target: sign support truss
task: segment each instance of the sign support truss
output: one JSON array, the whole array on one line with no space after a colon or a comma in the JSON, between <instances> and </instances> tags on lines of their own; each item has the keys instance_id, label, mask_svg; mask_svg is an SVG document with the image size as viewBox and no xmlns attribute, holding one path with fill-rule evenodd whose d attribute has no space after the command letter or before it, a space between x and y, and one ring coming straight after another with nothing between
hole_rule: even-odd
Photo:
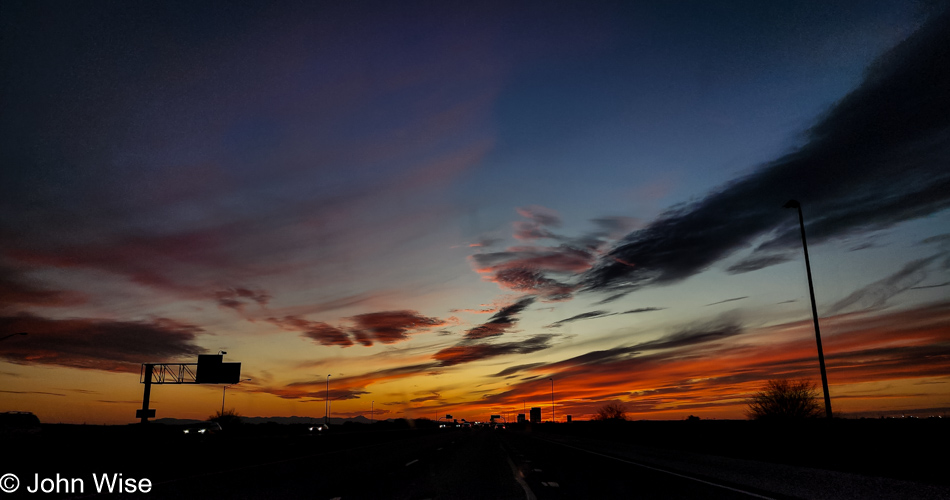
<instances>
[{"instance_id":1,"label":"sign support truss","mask_svg":"<svg viewBox=\"0 0 950 500\"><path fill-rule=\"evenodd\" d=\"M143 407L136 411L136 418L140 418L142 424L147 423L149 418L154 418L156 411L149 408L151 385L156 384L231 384L239 382L240 372L240 363L222 363L223 355L199 355L199 363L143 363L140 375L140 383L144 384Z\"/></svg>"}]
</instances>

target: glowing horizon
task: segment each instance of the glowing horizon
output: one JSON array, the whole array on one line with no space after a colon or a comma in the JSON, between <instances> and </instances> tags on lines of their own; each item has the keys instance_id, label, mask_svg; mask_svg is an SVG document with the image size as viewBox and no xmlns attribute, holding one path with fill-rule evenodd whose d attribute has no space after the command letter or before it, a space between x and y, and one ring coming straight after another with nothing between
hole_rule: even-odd
<instances>
[{"instance_id":1,"label":"glowing horizon","mask_svg":"<svg viewBox=\"0 0 950 500\"><path fill-rule=\"evenodd\" d=\"M62 7L51 13L27 4L0 21L9 84L3 88L4 172L0 209L0 333L29 332L0 342L0 411L33 411L45 422L129 424L141 404L140 366L147 362L194 362L200 353L227 351L226 361L242 361L244 382L227 389L226 406L245 416L323 416L327 374L333 416L368 415L372 400L378 418L454 416L473 421L537 406L549 412L553 377L557 420L590 418L605 403L621 402L636 419L744 418L745 399L773 378L808 379L821 388L797 215L781 206L788 198L802 201L834 413L841 415L950 407L950 210L950 91L939 49L948 45L948 12L922 13L898 2L845 10L822 3L736 9L697 2L690 10L658 5L523 7L458 8L236 5L220 23L193 5ZM151 404L159 417L205 418L221 408L222 386L155 386Z\"/></svg>"}]
</instances>

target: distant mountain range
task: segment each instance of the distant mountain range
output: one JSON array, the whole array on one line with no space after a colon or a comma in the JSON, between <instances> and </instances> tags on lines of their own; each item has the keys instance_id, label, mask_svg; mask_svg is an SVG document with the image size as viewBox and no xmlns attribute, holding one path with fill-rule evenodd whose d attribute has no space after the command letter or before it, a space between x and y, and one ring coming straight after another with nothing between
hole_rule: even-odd
<instances>
[{"instance_id":1,"label":"distant mountain range","mask_svg":"<svg viewBox=\"0 0 950 500\"><path fill-rule=\"evenodd\" d=\"M304 417L300 416L280 417L250 417L242 416L241 418L244 423L251 424L275 423L287 425L294 424L312 424L323 423L323 417ZM158 424L173 425L185 425L198 423L205 420L168 418L159 418L151 421ZM346 422L363 423L367 424L371 423L371 419L360 416L349 418L342 418L330 417L330 425L340 425ZM376 419L376 421L381 421L381 419Z\"/></svg>"}]
</instances>

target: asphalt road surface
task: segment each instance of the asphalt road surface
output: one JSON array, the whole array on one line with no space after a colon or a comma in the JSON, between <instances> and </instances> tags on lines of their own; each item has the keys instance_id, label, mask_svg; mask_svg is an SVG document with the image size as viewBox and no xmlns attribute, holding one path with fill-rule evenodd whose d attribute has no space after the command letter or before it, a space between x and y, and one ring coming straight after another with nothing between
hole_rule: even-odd
<instances>
[{"instance_id":1,"label":"asphalt road surface","mask_svg":"<svg viewBox=\"0 0 950 500\"><path fill-rule=\"evenodd\" d=\"M255 456L257 463L204 472L190 468L170 471L156 477L149 498L241 498L376 499L496 499L501 500L669 498L771 498L761 493L654 469L611 457L582 452L575 448L518 432L483 430L452 430L381 437L381 442L362 441L349 446L338 439L315 443L315 453L288 458Z\"/></svg>"},{"instance_id":2,"label":"asphalt road surface","mask_svg":"<svg viewBox=\"0 0 950 500\"><path fill-rule=\"evenodd\" d=\"M315 447L327 450L290 459L275 458L274 462L252 465L218 472L161 480L155 485L154 494L163 498L230 498L387 499L525 499L525 492L516 480L497 435L488 433L451 431L380 436L381 442L359 442L351 446L335 441L317 442Z\"/></svg>"},{"instance_id":3,"label":"asphalt road surface","mask_svg":"<svg viewBox=\"0 0 950 500\"><path fill-rule=\"evenodd\" d=\"M356 433L317 437L302 436L219 438L192 440L158 440L140 444L133 439L105 444L96 451L94 442L50 442L26 450L14 471L22 478L23 489L5 498L94 498L261 499L496 499L539 500L558 499L881 498L950 498L950 490L946 487L821 470L630 446L626 444L508 430L428 430ZM97 494L90 473L119 472L126 478L148 478L152 484L149 493ZM25 490L34 475L85 478L84 490L28 494Z\"/></svg>"}]
</instances>

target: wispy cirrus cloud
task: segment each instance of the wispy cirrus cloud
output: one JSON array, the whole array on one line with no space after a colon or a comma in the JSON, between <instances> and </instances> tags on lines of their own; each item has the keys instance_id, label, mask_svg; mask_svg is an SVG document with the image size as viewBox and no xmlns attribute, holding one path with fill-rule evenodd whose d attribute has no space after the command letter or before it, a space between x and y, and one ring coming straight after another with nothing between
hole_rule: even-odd
<instances>
[{"instance_id":1,"label":"wispy cirrus cloud","mask_svg":"<svg viewBox=\"0 0 950 500\"><path fill-rule=\"evenodd\" d=\"M558 328L564 324L578 321L601 318L616 315L635 314L662 310L665 308L648 307L618 312L612 312L600 310L583 313L561 320L555 322L544 327L547 328Z\"/></svg>"},{"instance_id":2,"label":"wispy cirrus cloud","mask_svg":"<svg viewBox=\"0 0 950 500\"><path fill-rule=\"evenodd\" d=\"M580 314L561 320L557 321L546 326L545 328L557 328L567 323L583 320L598 318L608 316L615 314L607 311L598 310L600 311L592 311Z\"/></svg>"},{"instance_id":3,"label":"wispy cirrus cloud","mask_svg":"<svg viewBox=\"0 0 950 500\"><path fill-rule=\"evenodd\" d=\"M415 398L409 400L410 403L420 403L432 401L439 401L443 400L442 396L436 392L431 392L429 394Z\"/></svg>"},{"instance_id":4,"label":"wispy cirrus cloud","mask_svg":"<svg viewBox=\"0 0 950 500\"><path fill-rule=\"evenodd\" d=\"M25 395L33 395L52 396L56 396L63 397L67 394L49 392L39 391L18 391L0 390L0 393L10 394Z\"/></svg>"},{"instance_id":5,"label":"wispy cirrus cloud","mask_svg":"<svg viewBox=\"0 0 950 500\"><path fill-rule=\"evenodd\" d=\"M602 253L603 248L631 229L640 225L639 219L620 216L595 218L591 221L595 227L593 231L578 237L570 237L553 233L550 229L560 227L562 221L556 211L545 207L534 205L517 209L517 213L526 219L514 222L514 238L528 242L544 239L554 240L555 245L528 245L512 246L500 251L476 253L469 258L477 272L486 275L485 279L494 282L504 289L537 295L548 301L561 301L570 299L578 288L576 276L590 269Z\"/></svg>"},{"instance_id":6,"label":"wispy cirrus cloud","mask_svg":"<svg viewBox=\"0 0 950 500\"><path fill-rule=\"evenodd\" d=\"M531 240L548 238L557 239L560 237L551 232L547 229L561 226L561 220L557 212L551 209L533 204L533 206L518 208L517 213L528 220L524 221L515 221L513 224L515 230L513 235L516 239L532 241Z\"/></svg>"},{"instance_id":7,"label":"wispy cirrus cloud","mask_svg":"<svg viewBox=\"0 0 950 500\"><path fill-rule=\"evenodd\" d=\"M568 246L551 247L523 246L509 247L504 251L474 254L470 258L475 264L475 270L481 273L487 273L496 272L508 269L536 269L549 272L566 273L575 273L589 269L594 256L589 251Z\"/></svg>"},{"instance_id":8,"label":"wispy cirrus cloud","mask_svg":"<svg viewBox=\"0 0 950 500\"><path fill-rule=\"evenodd\" d=\"M629 347L634 351L647 351L690 347L711 342L723 340L742 334L744 331L738 324L728 322L723 324L706 325L684 330L650 341L639 343Z\"/></svg>"},{"instance_id":9,"label":"wispy cirrus cloud","mask_svg":"<svg viewBox=\"0 0 950 500\"><path fill-rule=\"evenodd\" d=\"M747 296L743 296L741 297L737 297L726 299L704 305L707 306L718 305L720 304L737 301L746 299L749 297Z\"/></svg>"},{"instance_id":10,"label":"wispy cirrus cloud","mask_svg":"<svg viewBox=\"0 0 950 500\"><path fill-rule=\"evenodd\" d=\"M475 340L498 336L510 331L518 321L518 316L528 307L535 302L536 298L532 296L528 296L520 299L514 303L502 308L496 313L486 322L467 331L464 338L470 340Z\"/></svg>"},{"instance_id":11,"label":"wispy cirrus cloud","mask_svg":"<svg viewBox=\"0 0 950 500\"><path fill-rule=\"evenodd\" d=\"M506 268L495 272L491 280L498 284L502 287L511 290L524 293L532 293L537 294L550 301L558 301L570 299L576 287L567 283L548 277L546 273L535 268L522 268Z\"/></svg>"},{"instance_id":12,"label":"wispy cirrus cloud","mask_svg":"<svg viewBox=\"0 0 950 500\"><path fill-rule=\"evenodd\" d=\"M413 364L368 372L356 375L336 377L331 376L332 384L330 395L330 400L358 399L369 392L365 389L373 384L430 373L438 370L440 365L431 361L430 363ZM263 392L276 395L285 399L315 399L323 400L326 396L326 379L317 379L294 382L280 387L263 386L252 389L256 392Z\"/></svg>"},{"instance_id":13,"label":"wispy cirrus cloud","mask_svg":"<svg viewBox=\"0 0 950 500\"><path fill-rule=\"evenodd\" d=\"M661 307L645 307L643 308L638 308L625 311L618 314L637 314L641 313L659 311L667 308Z\"/></svg>"},{"instance_id":14,"label":"wispy cirrus cloud","mask_svg":"<svg viewBox=\"0 0 950 500\"><path fill-rule=\"evenodd\" d=\"M239 287L230 287L226 289L217 291L214 294L219 306L234 309L242 313L245 306L251 303L255 303L262 308L266 307L272 297L267 291L259 288Z\"/></svg>"},{"instance_id":15,"label":"wispy cirrus cloud","mask_svg":"<svg viewBox=\"0 0 950 500\"><path fill-rule=\"evenodd\" d=\"M518 406L525 398L544 397L549 388L539 376L555 378L560 398L566 401L564 410L591 414L605 401L615 399L628 405L628 410L656 415L703 411L743 413L745 398L772 378L818 379L818 369L811 320L806 320L749 330L725 319L719 322L685 328L653 340L591 352L554 362L523 365L516 371L535 375L486 398L482 403ZM878 311L842 314L823 318L823 329L835 333L823 339L828 374L833 399L839 385L950 376L950 333L945 326L950 317L950 302L940 302L900 311ZM880 395L873 395L861 399L879 399ZM909 394L901 392L896 397L907 398Z\"/></svg>"},{"instance_id":16,"label":"wispy cirrus cloud","mask_svg":"<svg viewBox=\"0 0 950 500\"><path fill-rule=\"evenodd\" d=\"M837 236L884 228L950 208L950 172L944 167L950 159L950 71L943 48L950 46L950 12L944 12L876 61L860 86L835 105L808 132L804 146L717 190L698 201L670 209L644 228L629 234L582 277L583 290L606 292L629 292L645 285L677 282L702 271L761 237L767 238L748 258L728 269L731 273L755 270L787 260L787 254L801 244L796 219L790 211L780 208L789 198L799 199L805 213L809 242L818 243Z\"/></svg>"},{"instance_id":17,"label":"wispy cirrus cloud","mask_svg":"<svg viewBox=\"0 0 950 500\"><path fill-rule=\"evenodd\" d=\"M350 318L356 325L351 330L356 341L366 346L371 346L376 341L385 344L390 344L408 339L409 334L449 325L450 321L437 318L424 316L415 311L401 310L362 314Z\"/></svg>"},{"instance_id":18,"label":"wispy cirrus cloud","mask_svg":"<svg viewBox=\"0 0 950 500\"><path fill-rule=\"evenodd\" d=\"M504 369L493 375L493 377L506 377L513 376L520 372L536 367L545 365L543 363L531 363L525 364L512 366Z\"/></svg>"},{"instance_id":19,"label":"wispy cirrus cloud","mask_svg":"<svg viewBox=\"0 0 950 500\"><path fill-rule=\"evenodd\" d=\"M754 271L789 261L794 258L794 254L790 252L786 253L771 253L763 255L754 254L728 267L726 271L731 274L740 274Z\"/></svg>"},{"instance_id":20,"label":"wispy cirrus cloud","mask_svg":"<svg viewBox=\"0 0 950 500\"><path fill-rule=\"evenodd\" d=\"M13 268L0 265L0 310L29 306L54 307L77 305L84 303L87 299L83 293L76 291L55 289L47 287Z\"/></svg>"},{"instance_id":21,"label":"wispy cirrus cloud","mask_svg":"<svg viewBox=\"0 0 950 500\"><path fill-rule=\"evenodd\" d=\"M517 341L494 343L463 343L443 349L433 355L433 359L438 360L441 366L450 366L478 361L494 357L513 354L527 354L549 348L554 335L543 334L533 336L521 341Z\"/></svg>"},{"instance_id":22,"label":"wispy cirrus cloud","mask_svg":"<svg viewBox=\"0 0 950 500\"><path fill-rule=\"evenodd\" d=\"M365 346L372 346L376 342L391 344L408 339L410 334L427 331L445 326L457 321L454 317L447 320L424 316L415 311L399 310L368 313L346 318L350 325L334 326L324 322L307 320L297 316L286 316L282 318L270 317L267 321L285 330L302 332L301 334L323 345L331 345L347 347L358 343Z\"/></svg>"},{"instance_id":23,"label":"wispy cirrus cloud","mask_svg":"<svg viewBox=\"0 0 950 500\"><path fill-rule=\"evenodd\" d=\"M921 289L938 288L946 286L950 286L950 282L943 282L945 283L941 283L932 285L927 285L915 286L908 288L911 289Z\"/></svg>"},{"instance_id":24,"label":"wispy cirrus cloud","mask_svg":"<svg viewBox=\"0 0 950 500\"><path fill-rule=\"evenodd\" d=\"M925 280L932 271L931 265L948 255L941 253L909 262L896 272L882 279L858 289L832 305L826 314L835 314L857 307L864 309L884 307L889 300L895 296L913 288Z\"/></svg>"},{"instance_id":25,"label":"wispy cirrus cloud","mask_svg":"<svg viewBox=\"0 0 950 500\"><path fill-rule=\"evenodd\" d=\"M348 332L340 328L335 327L323 322L311 321L295 316L286 316L282 318L268 318L267 321L285 330L301 332L301 335L311 339L322 345L346 347L351 346L354 344Z\"/></svg>"}]
</instances>

